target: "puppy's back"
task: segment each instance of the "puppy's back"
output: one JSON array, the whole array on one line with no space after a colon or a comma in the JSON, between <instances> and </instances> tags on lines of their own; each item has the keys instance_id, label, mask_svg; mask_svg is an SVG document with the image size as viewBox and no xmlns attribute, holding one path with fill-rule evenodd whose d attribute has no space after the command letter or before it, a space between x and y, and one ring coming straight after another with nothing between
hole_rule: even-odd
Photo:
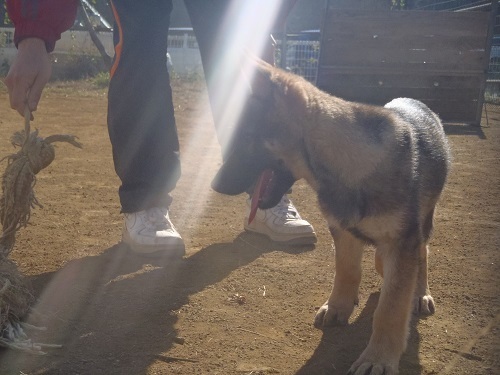
<instances>
[{"instance_id":1,"label":"puppy's back","mask_svg":"<svg viewBox=\"0 0 500 375\"><path fill-rule=\"evenodd\" d=\"M408 98L397 98L386 104L385 107L395 112L400 119L408 124L413 134L417 173L420 184L427 192L440 193L445 183L451 160L449 145L441 122L438 116L423 103L417 100Z\"/></svg>"}]
</instances>

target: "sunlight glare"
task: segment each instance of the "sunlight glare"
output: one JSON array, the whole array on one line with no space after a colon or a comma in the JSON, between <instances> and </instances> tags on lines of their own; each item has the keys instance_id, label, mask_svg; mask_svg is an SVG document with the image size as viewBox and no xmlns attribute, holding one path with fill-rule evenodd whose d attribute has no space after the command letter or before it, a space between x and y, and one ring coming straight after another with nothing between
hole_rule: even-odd
<instances>
[{"instance_id":1,"label":"sunlight glare","mask_svg":"<svg viewBox=\"0 0 500 375\"><path fill-rule=\"evenodd\" d=\"M210 98L212 115L218 130L217 135L220 144L224 145L231 140L234 127L238 122L247 99L250 93L248 79L242 79L242 68L250 72L248 54L261 56L264 50L271 42L270 33L281 6L282 0L254 0L250 1L233 1L229 7L218 32L215 55L217 60L214 64L217 68L206 77L209 85L216 83L217 93ZM206 136L206 132L201 129L194 128L189 139L182 143L181 155L186 158L194 158L200 163L194 163L196 169L194 178L190 180L189 187L190 204L197 212L198 217L207 209L207 200L211 194L215 194L210 188L210 183L216 172L217 165L214 165L214 159L220 161L221 157L221 148L215 146L216 138L211 136L210 143ZM191 220L196 220L196 216L188 218L178 218L181 230L183 224ZM201 149L208 149L218 155L198 155ZM207 126L205 121L193 125L197 127L201 125ZM187 172L183 168L183 175Z\"/></svg>"}]
</instances>

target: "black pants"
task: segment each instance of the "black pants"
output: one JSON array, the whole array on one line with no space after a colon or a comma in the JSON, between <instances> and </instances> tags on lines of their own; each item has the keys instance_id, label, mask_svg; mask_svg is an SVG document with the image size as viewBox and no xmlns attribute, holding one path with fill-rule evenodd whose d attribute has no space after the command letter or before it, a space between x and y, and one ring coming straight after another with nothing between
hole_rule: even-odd
<instances>
[{"instance_id":1,"label":"black pants","mask_svg":"<svg viewBox=\"0 0 500 375\"><path fill-rule=\"evenodd\" d=\"M123 213L130 213L156 206L168 207L171 199L168 194L175 186L180 174L179 145L175 121L170 81L166 65L167 40L172 2L164 0L139 1L135 0L112 0L115 19L114 33L115 55L108 95L108 129L112 147L115 170L122 183L119 189L119 195Z\"/></svg>"},{"instance_id":2,"label":"black pants","mask_svg":"<svg viewBox=\"0 0 500 375\"><path fill-rule=\"evenodd\" d=\"M179 146L169 76L166 66L166 59L168 32L172 7L172 0L112 0L115 22L114 32L115 55L108 96L108 129L112 146L115 169L121 181L119 192L122 211L126 213L139 211L156 206L168 207L171 202L169 192L173 190L180 176ZM223 53L224 40L216 39L231 0L184 0L189 14L197 40L203 64L210 100L215 110L214 101L225 102L217 83L210 79L217 67L217 57ZM213 112L219 140L225 148L227 141L223 130L219 126L217 110ZM230 30L220 34L229 38L232 34Z\"/></svg>"}]
</instances>

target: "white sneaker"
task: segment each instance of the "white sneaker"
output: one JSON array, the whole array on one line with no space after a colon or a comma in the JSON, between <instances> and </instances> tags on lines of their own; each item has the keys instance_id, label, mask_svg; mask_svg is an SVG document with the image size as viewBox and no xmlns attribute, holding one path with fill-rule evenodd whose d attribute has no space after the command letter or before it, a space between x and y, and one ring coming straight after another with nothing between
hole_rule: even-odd
<instances>
[{"instance_id":1,"label":"white sneaker","mask_svg":"<svg viewBox=\"0 0 500 375\"><path fill-rule=\"evenodd\" d=\"M124 214L124 225L122 235L122 241L128 245L132 251L141 254L150 254L157 253L163 255L182 257L185 253L185 247L182 239L170 220L167 208L154 207L149 209L133 213Z\"/></svg>"},{"instance_id":2,"label":"white sneaker","mask_svg":"<svg viewBox=\"0 0 500 375\"><path fill-rule=\"evenodd\" d=\"M285 194L280 202L274 207L266 210L258 209L254 219L250 224L248 222L250 209L251 199L247 199L247 213L244 222L244 227L246 231L254 232L268 236L272 240L278 242L283 242L292 245L304 245L316 243L317 239L314 229L310 223L301 218L297 210Z\"/></svg>"}]
</instances>

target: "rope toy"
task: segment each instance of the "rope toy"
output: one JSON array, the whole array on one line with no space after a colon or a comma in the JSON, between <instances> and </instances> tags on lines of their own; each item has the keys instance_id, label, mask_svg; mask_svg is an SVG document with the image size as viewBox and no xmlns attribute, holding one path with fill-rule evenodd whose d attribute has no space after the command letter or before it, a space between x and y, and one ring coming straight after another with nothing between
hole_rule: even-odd
<instances>
[{"instance_id":1,"label":"rope toy","mask_svg":"<svg viewBox=\"0 0 500 375\"><path fill-rule=\"evenodd\" d=\"M18 152L4 157L0 162L7 159L7 166L1 180L2 195L0 199L0 221L3 231L0 237L0 346L26 351L35 354L44 354L41 347L59 347L56 345L33 343L24 332L23 327L37 328L21 322L28 312L35 299L28 284L15 265L8 257L14 247L16 234L19 229L26 227L30 219L31 209L36 206L42 207L36 198L34 192L34 188L36 181L36 174L49 165L55 158L54 142L65 142L79 148L83 147L73 135L55 135L49 136L44 139L38 136L38 129L30 133L30 123L31 113L26 106L25 113L25 131L15 132L11 138L11 142L14 147L21 147Z\"/></svg>"}]
</instances>

